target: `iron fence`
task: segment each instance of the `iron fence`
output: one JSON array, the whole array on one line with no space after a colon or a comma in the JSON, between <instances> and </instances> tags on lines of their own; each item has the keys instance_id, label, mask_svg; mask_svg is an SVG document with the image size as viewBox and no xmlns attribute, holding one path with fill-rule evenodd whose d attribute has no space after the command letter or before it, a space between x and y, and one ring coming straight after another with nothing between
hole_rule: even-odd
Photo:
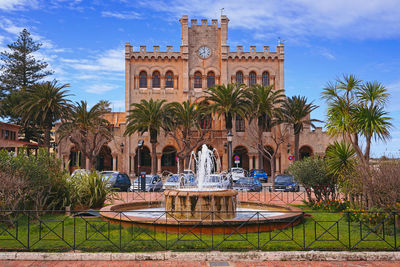
<instances>
[{"instance_id":1,"label":"iron fence","mask_svg":"<svg viewBox=\"0 0 400 267\"><path fill-rule=\"evenodd\" d=\"M284 212L292 216L280 217L278 213L283 213L278 210L270 211L268 216L262 211L238 211L238 215L246 213L245 217L236 222L224 218L217 213L204 211L200 219L181 219L176 216L176 212L166 211L147 211L144 225L143 218L139 218L139 211L114 211L108 220L103 217L90 217L76 211L67 216L64 211L55 212L51 211L46 212L28 211L10 211L0 213L3 215L0 221L0 250L7 251L67 251L71 250L92 251L161 251L165 250L184 251L237 250L241 251L254 250L268 251L285 250L352 250L395 251L399 250L399 212L324 212L320 211Z\"/></svg>"}]
</instances>

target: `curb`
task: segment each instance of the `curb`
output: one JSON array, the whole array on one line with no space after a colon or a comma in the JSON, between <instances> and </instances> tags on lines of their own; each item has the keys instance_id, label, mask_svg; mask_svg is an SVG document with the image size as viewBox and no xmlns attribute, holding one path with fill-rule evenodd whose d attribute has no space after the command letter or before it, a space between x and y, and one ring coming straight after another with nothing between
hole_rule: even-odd
<instances>
[{"instance_id":1,"label":"curb","mask_svg":"<svg viewBox=\"0 0 400 267\"><path fill-rule=\"evenodd\" d=\"M298 251L266 252L224 252L213 251L209 252L163 252L141 253L83 253L79 252L59 253L14 252L0 252L0 260L33 261L152 261L194 261L247 261L251 262L274 261L400 261L400 252L328 252L312 251L306 252Z\"/></svg>"}]
</instances>

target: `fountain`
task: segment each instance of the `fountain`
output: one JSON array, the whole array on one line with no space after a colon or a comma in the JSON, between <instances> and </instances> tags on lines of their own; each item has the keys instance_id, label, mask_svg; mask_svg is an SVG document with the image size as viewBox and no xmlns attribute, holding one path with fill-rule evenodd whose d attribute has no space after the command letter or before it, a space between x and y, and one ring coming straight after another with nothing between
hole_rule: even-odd
<instances>
[{"instance_id":1,"label":"fountain","mask_svg":"<svg viewBox=\"0 0 400 267\"><path fill-rule=\"evenodd\" d=\"M222 184L222 175L213 173L214 163L220 161L214 156L214 151L203 145L197 156L192 152L191 161L193 157L196 167L196 182L186 183L185 174L180 175L181 182L178 188L164 190L164 202L158 201L138 201L130 203L120 204L105 207L101 209L101 215L112 221L123 221L146 227L151 227L157 231L179 232L182 227L191 229L190 231L208 233L221 232L225 233L227 229L246 223L246 231L270 231L287 227L287 220L292 220L292 224L298 224L301 220L301 213L298 209L287 206L277 206L251 202L242 202L238 206L238 192L232 189L224 188ZM234 230L241 232L245 228ZM192 229L194 225L196 229Z\"/></svg>"}]
</instances>

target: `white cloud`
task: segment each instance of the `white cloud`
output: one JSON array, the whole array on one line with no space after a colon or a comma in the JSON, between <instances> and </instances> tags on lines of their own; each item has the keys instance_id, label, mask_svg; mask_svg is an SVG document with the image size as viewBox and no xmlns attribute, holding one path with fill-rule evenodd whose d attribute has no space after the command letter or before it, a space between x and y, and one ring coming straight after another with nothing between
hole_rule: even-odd
<instances>
[{"instance_id":1,"label":"white cloud","mask_svg":"<svg viewBox=\"0 0 400 267\"><path fill-rule=\"evenodd\" d=\"M108 84L95 84L90 86L84 91L91 93L98 94L102 94L109 91L116 89L119 86Z\"/></svg>"},{"instance_id":2,"label":"white cloud","mask_svg":"<svg viewBox=\"0 0 400 267\"><path fill-rule=\"evenodd\" d=\"M133 11L127 12L116 12L108 11L104 11L101 13L102 17L109 17L121 19L140 19L141 17L142 16L138 13Z\"/></svg>"},{"instance_id":3,"label":"white cloud","mask_svg":"<svg viewBox=\"0 0 400 267\"><path fill-rule=\"evenodd\" d=\"M120 112L125 110L125 100L111 100L110 103L111 101L111 106L113 111L116 112Z\"/></svg>"},{"instance_id":4,"label":"white cloud","mask_svg":"<svg viewBox=\"0 0 400 267\"><path fill-rule=\"evenodd\" d=\"M0 10L9 11L19 10L23 9L34 8L34 9L38 8L38 2L35 0L0 0Z\"/></svg>"},{"instance_id":5,"label":"white cloud","mask_svg":"<svg viewBox=\"0 0 400 267\"><path fill-rule=\"evenodd\" d=\"M102 54L98 56L96 60L88 60L86 59L72 64L71 66L76 69L80 70L91 71L108 71L123 72L125 67L124 60L124 51L121 47L117 49L111 49L106 51Z\"/></svg>"},{"instance_id":6,"label":"white cloud","mask_svg":"<svg viewBox=\"0 0 400 267\"><path fill-rule=\"evenodd\" d=\"M142 5L158 11L171 13L174 20L184 14L191 16L211 18L217 18L220 14L220 8L224 7L224 12L230 20L229 27L253 30L255 36L268 35L272 33L276 36L280 36L285 40L306 38L312 36L327 38L356 38L363 39L388 38L400 36L400 9L398 0L318 0L277 0L273 1L257 0L218 0L195 0L191 1L181 0L170 2L158 0L141 1Z\"/></svg>"}]
</instances>

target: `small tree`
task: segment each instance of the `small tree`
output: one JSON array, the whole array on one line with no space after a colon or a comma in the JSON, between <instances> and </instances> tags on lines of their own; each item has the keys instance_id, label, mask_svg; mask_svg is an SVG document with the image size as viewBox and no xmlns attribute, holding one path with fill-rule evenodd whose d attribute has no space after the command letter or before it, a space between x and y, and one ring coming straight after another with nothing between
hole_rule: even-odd
<instances>
[{"instance_id":1,"label":"small tree","mask_svg":"<svg viewBox=\"0 0 400 267\"><path fill-rule=\"evenodd\" d=\"M319 158L315 157L308 157L301 161L297 161L290 165L289 169L289 173L293 175L297 182L301 184L305 187L307 194L309 203L314 203L314 199L312 199L312 191L314 191L315 201L317 202L321 201L336 200L336 183L335 176L329 174L324 159Z\"/></svg>"}]
</instances>

